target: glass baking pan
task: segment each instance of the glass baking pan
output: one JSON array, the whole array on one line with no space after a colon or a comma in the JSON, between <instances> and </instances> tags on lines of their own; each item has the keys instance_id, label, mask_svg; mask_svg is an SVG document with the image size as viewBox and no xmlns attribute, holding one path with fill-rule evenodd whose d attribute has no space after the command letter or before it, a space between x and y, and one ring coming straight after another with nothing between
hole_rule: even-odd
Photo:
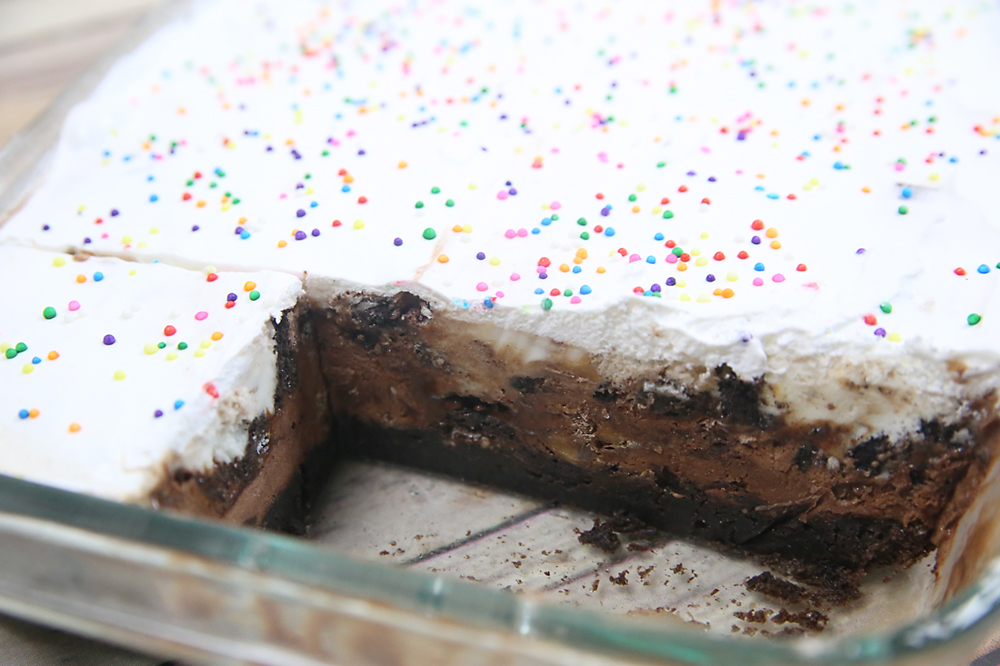
<instances>
[{"instance_id":1,"label":"glass baking pan","mask_svg":"<svg viewBox=\"0 0 1000 666\"><path fill-rule=\"evenodd\" d=\"M1000 538L990 529L993 503L983 500L962 543L973 544L981 555L968 584L944 592L934 576L934 555L906 570L870 574L861 599L845 606L820 608L827 618L825 631L765 639L797 624L754 621L751 611L775 611L784 604L747 591L744 580L763 571L757 563L661 535L610 555L578 542L578 532L591 528L595 515L384 463L345 461L336 468L313 512L306 538L236 527L96 499L0 475L0 612L115 643L194 662L270 664L551 664L784 665L855 664L967 666L982 639L1000 620ZM65 115L98 84L112 64L166 22L190 9L188 0L176 0L155 11L69 89L35 123L0 149L0 225L29 195L45 171ZM986 483L994 495L1000 492L995 468Z\"/></svg>"}]
</instances>

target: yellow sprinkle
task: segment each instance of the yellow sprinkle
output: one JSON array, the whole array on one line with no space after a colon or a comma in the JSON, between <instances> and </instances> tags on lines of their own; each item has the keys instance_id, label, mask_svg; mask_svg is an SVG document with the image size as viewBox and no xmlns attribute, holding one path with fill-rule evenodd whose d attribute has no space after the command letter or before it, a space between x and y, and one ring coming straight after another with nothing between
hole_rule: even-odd
<instances>
[{"instance_id":1,"label":"yellow sprinkle","mask_svg":"<svg viewBox=\"0 0 1000 666\"><path fill-rule=\"evenodd\" d=\"M476 190L478 186L476 183L469 183L468 188L468 189L472 190Z\"/></svg>"},{"instance_id":2,"label":"yellow sprinkle","mask_svg":"<svg viewBox=\"0 0 1000 666\"><path fill-rule=\"evenodd\" d=\"M939 174L935 172L936 173L932 173L928 176L931 181L935 181L939 180L940 176Z\"/></svg>"},{"instance_id":3,"label":"yellow sprinkle","mask_svg":"<svg viewBox=\"0 0 1000 666\"><path fill-rule=\"evenodd\" d=\"M126 373L124 371L120 370L116 370L113 375L114 380L122 380L126 377Z\"/></svg>"},{"instance_id":4,"label":"yellow sprinkle","mask_svg":"<svg viewBox=\"0 0 1000 666\"><path fill-rule=\"evenodd\" d=\"M61 256L56 256L53 260L53 266L58 267L62 267L65 263L65 258Z\"/></svg>"},{"instance_id":5,"label":"yellow sprinkle","mask_svg":"<svg viewBox=\"0 0 1000 666\"><path fill-rule=\"evenodd\" d=\"M71 433L75 433L80 431L81 427L78 423L71 423L69 426L69 430Z\"/></svg>"},{"instance_id":6,"label":"yellow sprinkle","mask_svg":"<svg viewBox=\"0 0 1000 666\"><path fill-rule=\"evenodd\" d=\"M490 265L494 266L498 266L501 262L500 262L499 258L498 258L494 256L489 261Z\"/></svg>"},{"instance_id":7,"label":"yellow sprinkle","mask_svg":"<svg viewBox=\"0 0 1000 666\"><path fill-rule=\"evenodd\" d=\"M205 352L201 349L196 349L193 355L193 356L197 358L200 358L204 356Z\"/></svg>"},{"instance_id":8,"label":"yellow sprinkle","mask_svg":"<svg viewBox=\"0 0 1000 666\"><path fill-rule=\"evenodd\" d=\"M703 293L697 297L697 302L702 303L709 303L711 300L711 296L708 294Z\"/></svg>"},{"instance_id":9,"label":"yellow sprinkle","mask_svg":"<svg viewBox=\"0 0 1000 666\"><path fill-rule=\"evenodd\" d=\"M131 243L132 241L133 240L131 236L127 235L123 236L121 241L123 245L127 245Z\"/></svg>"},{"instance_id":10,"label":"yellow sprinkle","mask_svg":"<svg viewBox=\"0 0 1000 666\"><path fill-rule=\"evenodd\" d=\"M543 203L541 207L542 207L543 210L549 210L550 208L550 204L548 203Z\"/></svg>"},{"instance_id":11,"label":"yellow sprinkle","mask_svg":"<svg viewBox=\"0 0 1000 666\"><path fill-rule=\"evenodd\" d=\"M222 339L223 338L223 334L221 332L217 331L212 333L211 338L213 341L217 341Z\"/></svg>"},{"instance_id":12,"label":"yellow sprinkle","mask_svg":"<svg viewBox=\"0 0 1000 666\"><path fill-rule=\"evenodd\" d=\"M85 211L86 207L87 206L80 204L77 209L77 213L80 214Z\"/></svg>"},{"instance_id":13,"label":"yellow sprinkle","mask_svg":"<svg viewBox=\"0 0 1000 666\"><path fill-rule=\"evenodd\" d=\"M147 246L148 245L144 242L139 242L137 245L138 248L146 248Z\"/></svg>"},{"instance_id":14,"label":"yellow sprinkle","mask_svg":"<svg viewBox=\"0 0 1000 666\"><path fill-rule=\"evenodd\" d=\"M736 272L731 272L727 274L727 280L731 282L733 282L737 281L739 276Z\"/></svg>"},{"instance_id":15,"label":"yellow sprinkle","mask_svg":"<svg viewBox=\"0 0 1000 666\"><path fill-rule=\"evenodd\" d=\"M166 356L166 360L171 361L176 359L177 358L177 354L175 352L171 351L172 352L168 352Z\"/></svg>"},{"instance_id":16,"label":"yellow sprinkle","mask_svg":"<svg viewBox=\"0 0 1000 666\"><path fill-rule=\"evenodd\" d=\"M677 266L677 270L682 272L687 270L687 264L684 262L678 262Z\"/></svg>"},{"instance_id":17,"label":"yellow sprinkle","mask_svg":"<svg viewBox=\"0 0 1000 666\"><path fill-rule=\"evenodd\" d=\"M354 221L353 226L354 229L359 230L364 228L365 224L362 220L359 219Z\"/></svg>"},{"instance_id":18,"label":"yellow sprinkle","mask_svg":"<svg viewBox=\"0 0 1000 666\"><path fill-rule=\"evenodd\" d=\"M472 227L470 224L466 224L462 226L462 231L465 233L472 233Z\"/></svg>"},{"instance_id":19,"label":"yellow sprinkle","mask_svg":"<svg viewBox=\"0 0 1000 666\"><path fill-rule=\"evenodd\" d=\"M893 342L900 342L902 338L901 339L901 335L897 332L892 332L888 337L889 340Z\"/></svg>"},{"instance_id":20,"label":"yellow sprinkle","mask_svg":"<svg viewBox=\"0 0 1000 666\"><path fill-rule=\"evenodd\" d=\"M137 272L135 269L131 269L128 274L129 276L133 276L137 274Z\"/></svg>"},{"instance_id":21,"label":"yellow sprinkle","mask_svg":"<svg viewBox=\"0 0 1000 666\"><path fill-rule=\"evenodd\" d=\"M698 256L702 253L700 249L696 247L697 248L692 248L688 253L692 256Z\"/></svg>"},{"instance_id":22,"label":"yellow sprinkle","mask_svg":"<svg viewBox=\"0 0 1000 666\"><path fill-rule=\"evenodd\" d=\"M709 238L709 233L706 231L705 231L701 233L700 236L701 239L705 239Z\"/></svg>"},{"instance_id":23,"label":"yellow sprinkle","mask_svg":"<svg viewBox=\"0 0 1000 666\"><path fill-rule=\"evenodd\" d=\"M5 342L1 343L0 344L0 353L4 353L13 346L9 343Z\"/></svg>"},{"instance_id":24,"label":"yellow sprinkle","mask_svg":"<svg viewBox=\"0 0 1000 666\"><path fill-rule=\"evenodd\" d=\"M681 302L682 301L690 301L691 299L690 295L686 293L682 293L680 297Z\"/></svg>"},{"instance_id":25,"label":"yellow sprinkle","mask_svg":"<svg viewBox=\"0 0 1000 666\"><path fill-rule=\"evenodd\" d=\"M639 183L636 188L637 191L641 192L646 190L647 186L643 183Z\"/></svg>"},{"instance_id":26,"label":"yellow sprinkle","mask_svg":"<svg viewBox=\"0 0 1000 666\"><path fill-rule=\"evenodd\" d=\"M211 345L212 344L211 340L206 339L201 341L200 346L203 349L208 349Z\"/></svg>"},{"instance_id":27,"label":"yellow sprinkle","mask_svg":"<svg viewBox=\"0 0 1000 666\"><path fill-rule=\"evenodd\" d=\"M34 367L31 363L25 363L22 368L22 372L25 374L29 374L33 371Z\"/></svg>"},{"instance_id":28,"label":"yellow sprinkle","mask_svg":"<svg viewBox=\"0 0 1000 666\"><path fill-rule=\"evenodd\" d=\"M448 256L444 254L442 254L438 256L437 260L438 262L443 264L448 262L449 260Z\"/></svg>"},{"instance_id":29,"label":"yellow sprinkle","mask_svg":"<svg viewBox=\"0 0 1000 666\"><path fill-rule=\"evenodd\" d=\"M150 228L150 233L152 234L156 234L159 232L159 228L157 227L154 227Z\"/></svg>"},{"instance_id":30,"label":"yellow sprinkle","mask_svg":"<svg viewBox=\"0 0 1000 666\"><path fill-rule=\"evenodd\" d=\"M255 289L256 287L256 283L252 281L247 281L244 285L244 290L245 292L249 292Z\"/></svg>"},{"instance_id":31,"label":"yellow sprinkle","mask_svg":"<svg viewBox=\"0 0 1000 666\"><path fill-rule=\"evenodd\" d=\"M699 257L695 262L697 266L705 266L708 262L708 260L704 257Z\"/></svg>"},{"instance_id":32,"label":"yellow sprinkle","mask_svg":"<svg viewBox=\"0 0 1000 666\"><path fill-rule=\"evenodd\" d=\"M655 206L652 208L652 212L654 215L659 214L663 211L661 206Z\"/></svg>"},{"instance_id":33,"label":"yellow sprinkle","mask_svg":"<svg viewBox=\"0 0 1000 666\"><path fill-rule=\"evenodd\" d=\"M676 282L676 286L680 288L684 288L688 285L686 285L686 281L682 280L677 280Z\"/></svg>"},{"instance_id":34,"label":"yellow sprinkle","mask_svg":"<svg viewBox=\"0 0 1000 666\"><path fill-rule=\"evenodd\" d=\"M771 248L776 250L781 248L781 244L779 241L775 240L770 243Z\"/></svg>"},{"instance_id":35,"label":"yellow sprinkle","mask_svg":"<svg viewBox=\"0 0 1000 666\"><path fill-rule=\"evenodd\" d=\"M143 349L145 354L150 355L155 354L159 349L156 343L149 342L144 345Z\"/></svg>"},{"instance_id":36,"label":"yellow sprinkle","mask_svg":"<svg viewBox=\"0 0 1000 666\"><path fill-rule=\"evenodd\" d=\"M313 187L307 187L305 190L305 194L308 195L314 194L315 191Z\"/></svg>"},{"instance_id":37,"label":"yellow sprinkle","mask_svg":"<svg viewBox=\"0 0 1000 666\"><path fill-rule=\"evenodd\" d=\"M596 271L598 274L602 274L606 272L606 270L603 266L599 266Z\"/></svg>"}]
</instances>

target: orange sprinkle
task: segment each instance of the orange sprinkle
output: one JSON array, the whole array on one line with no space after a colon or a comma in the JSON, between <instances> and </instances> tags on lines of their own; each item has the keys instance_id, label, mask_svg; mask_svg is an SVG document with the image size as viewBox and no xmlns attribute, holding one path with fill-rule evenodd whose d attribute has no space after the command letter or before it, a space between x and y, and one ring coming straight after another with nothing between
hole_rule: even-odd
<instances>
[{"instance_id":1,"label":"orange sprinkle","mask_svg":"<svg viewBox=\"0 0 1000 666\"><path fill-rule=\"evenodd\" d=\"M79 283L84 283L86 280L86 276L82 274L80 274L76 276L76 282Z\"/></svg>"},{"instance_id":2,"label":"orange sprinkle","mask_svg":"<svg viewBox=\"0 0 1000 666\"><path fill-rule=\"evenodd\" d=\"M766 234L767 237L772 239L777 237L778 233L777 229L772 227L772 228L767 229Z\"/></svg>"},{"instance_id":3,"label":"orange sprinkle","mask_svg":"<svg viewBox=\"0 0 1000 666\"><path fill-rule=\"evenodd\" d=\"M285 247L287 244L288 243L284 240L279 240L277 244L279 248Z\"/></svg>"},{"instance_id":4,"label":"orange sprinkle","mask_svg":"<svg viewBox=\"0 0 1000 666\"><path fill-rule=\"evenodd\" d=\"M39 411L36 409L30 409L29 412L29 417L31 418L35 418L39 415Z\"/></svg>"},{"instance_id":5,"label":"orange sprinkle","mask_svg":"<svg viewBox=\"0 0 1000 666\"><path fill-rule=\"evenodd\" d=\"M582 259L586 259L588 257L588 253L586 249L585 248L581 248L576 251L576 256Z\"/></svg>"},{"instance_id":6,"label":"orange sprinkle","mask_svg":"<svg viewBox=\"0 0 1000 666\"><path fill-rule=\"evenodd\" d=\"M460 233L463 230L461 225L457 224L453 226L452 231L456 233Z\"/></svg>"},{"instance_id":7,"label":"orange sprinkle","mask_svg":"<svg viewBox=\"0 0 1000 666\"><path fill-rule=\"evenodd\" d=\"M583 259L578 256L573 259L574 264L576 264L578 265L583 263Z\"/></svg>"},{"instance_id":8,"label":"orange sprinkle","mask_svg":"<svg viewBox=\"0 0 1000 666\"><path fill-rule=\"evenodd\" d=\"M223 338L223 334L217 331L212 333L211 338L213 341L217 341Z\"/></svg>"},{"instance_id":9,"label":"orange sprinkle","mask_svg":"<svg viewBox=\"0 0 1000 666\"><path fill-rule=\"evenodd\" d=\"M201 200L197 202L196 206L200 208L200 207L204 207L206 204L206 202L202 200Z\"/></svg>"},{"instance_id":10,"label":"orange sprinkle","mask_svg":"<svg viewBox=\"0 0 1000 666\"><path fill-rule=\"evenodd\" d=\"M735 294L735 293L731 288L727 288L723 290L722 295L725 298L732 298Z\"/></svg>"},{"instance_id":11,"label":"orange sprinkle","mask_svg":"<svg viewBox=\"0 0 1000 666\"><path fill-rule=\"evenodd\" d=\"M256 284L252 281L247 281L244 285L244 291L249 292L256 288Z\"/></svg>"},{"instance_id":12,"label":"orange sprinkle","mask_svg":"<svg viewBox=\"0 0 1000 666\"><path fill-rule=\"evenodd\" d=\"M59 354L55 351L50 351L47 356L48 360L55 360L59 358Z\"/></svg>"},{"instance_id":13,"label":"orange sprinkle","mask_svg":"<svg viewBox=\"0 0 1000 666\"><path fill-rule=\"evenodd\" d=\"M638 213L640 212L640 208L639 206L635 206L632 208L632 212L634 213Z\"/></svg>"},{"instance_id":14,"label":"orange sprinkle","mask_svg":"<svg viewBox=\"0 0 1000 666\"><path fill-rule=\"evenodd\" d=\"M81 427L79 424L74 422L69 425L69 430L71 433L75 433L80 431Z\"/></svg>"},{"instance_id":15,"label":"orange sprinkle","mask_svg":"<svg viewBox=\"0 0 1000 666\"><path fill-rule=\"evenodd\" d=\"M569 272L570 268L570 266L569 265L564 263L560 265L559 270L562 272Z\"/></svg>"},{"instance_id":16,"label":"orange sprinkle","mask_svg":"<svg viewBox=\"0 0 1000 666\"><path fill-rule=\"evenodd\" d=\"M600 274L602 274L606 272L606 270L603 266L599 266L601 267L598 267L596 272Z\"/></svg>"},{"instance_id":17,"label":"orange sprinkle","mask_svg":"<svg viewBox=\"0 0 1000 666\"><path fill-rule=\"evenodd\" d=\"M781 244L779 241L775 240L770 243L771 248L776 250L781 248Z\"/></svg>"},{"instance_id":18,"label":"orange sprinkle","mask_svg":"<svg viewBox=\"0 0 1000 666\"><path fill-rule=\"evenodd\" d=\"M402 161L402 159L398 164L398 168L402 169L407 167L408 166L406 161Z\"/></svg>"},{"instance_id":19,"label":"orange sprinkle","mask_svg":"<svg viewBox=\"0 0 1000 666\"><path fill-rule=\"evenodd\" d=\"M448 262L449 260L448 256L444 254L442 254L438 256L437 260L438 262L443 264Z\"/></svg>"},{"instance_id":20,"label":"orange sprinkle","mask_svg":"<svg viewBox=\"0 0 1000 666\"><path fill-rule=\"evenodd\" d=\"M346 183L350 183L354 182L354 178L349 174L344 175L344 182Z\"/></svg>"},{"instance_id":21,"label":"orange sprinkle","mask_svg":"<svg viewBox=\"0 0 1000 666\"><path fill-rule=\"evenodd\" d=\"M871 192L871 188L869 186L865 186L863 187L862 188L862 192L869 193Z\"/></svg>"},{"instance_id":22,"label":"orange sprinkle","mask_svg":"<svg viewBox=\"0 0 1000 666\"><path fill-rule=\"evenodd\" d=\"M680 271L686 271L687 269L687 264L684 262L678 262L677 266L677 270Z\"/></svg>"},{"instance_id":23,"label":"orange sprinkle","mask_svg":"<svg viewBox=\"0 0 1000 666\"><path fill-rule=\"evenodd\" d=\"M722 296L723 292L722 288L717 288L713 291L713 295L718 296Z\"/></svg>"}]
</instances>

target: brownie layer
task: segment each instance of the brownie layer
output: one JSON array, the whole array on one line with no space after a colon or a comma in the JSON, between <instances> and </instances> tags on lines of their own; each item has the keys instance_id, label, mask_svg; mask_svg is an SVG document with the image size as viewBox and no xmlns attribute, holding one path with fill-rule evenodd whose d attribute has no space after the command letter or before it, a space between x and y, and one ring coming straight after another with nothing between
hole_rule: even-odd
<instances>
[{"instance_id":1,"label":"brownie layer","mask_svg":"<svg viewBox=\"0 0 1000 666\"><path fill-rule=\"evenodd\" d=\"M853 443L844 428L828 423L792 426L761 409L762 384L742 381L726 366L711 368L715 388L692 394L663 374L611 379L601 375L592 356L548 340L502 334L487 324L469 324L434 316L427 302L404 291L389 297L345 293L313 314L331 410L352 453L394 460L601 510L627 510L648 523L676 534L724 544L780 560L801 577L849 592L856 575L875 565L912 563L948 538L990 462L998 429L991 399L971 408L961 423L926 422L901 443L882 438Z\"/></svg>"},{"instance_id":2,"label":"brownie layer","mask_svg":"<svg viewBox=\"0 0 1000 666\"><path fill-rule=\"evenodd\" d=\"M168 508L196 515L220 519L233 523L297 531L319 479L326 479L318 457L308 455L329 440L330 423L324 382L320 374L316 341L309 311L301 304L285 312L280 322L272 321L278 370L273 413L263 414L247 424L247 445L243 456L204 472L194 472L181 468L166 471L164 482L150 495L150 503L157 508Z\"/></svg>"}]
</instances>

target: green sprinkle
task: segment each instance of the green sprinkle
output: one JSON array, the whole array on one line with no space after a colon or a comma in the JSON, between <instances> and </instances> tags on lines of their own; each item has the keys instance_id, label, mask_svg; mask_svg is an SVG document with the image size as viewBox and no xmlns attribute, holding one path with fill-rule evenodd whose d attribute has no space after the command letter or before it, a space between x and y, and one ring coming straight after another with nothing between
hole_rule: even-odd
<instances>
[{"instance_id":1,"label":"green sprinkle","mask_svg":"<svg viewBox=\"0 0 1000 666\"><path fill-rule=\"evenodd\" d=\"M678 246L672 249L672 253L676 256L679 257L684 254L682 248Z\"/></svg>"},{"instance_id":2,"label":"green sprinkle","mask_svg":"<svg viewBox=\"0 0 1000 666\"><path fill-rule=\"evenodd\" d=\"M194 185L194 180L189 179L189 180L186 181L186 186L188 186L189 187Z\"/></svg>"},{"instance_id":3,"label":"green sprinkle","mask_svg":"<svg viewBox=\"0 0 1000 666\"><path fill-rule=\"evenodd\" d=\"M415 208L419 209L424 207L424 205L422 201L417 201L415 205Z\"/></svg>"},{"instance_id":4,"label":"green sprinkle","mask_svg":"<svg viewBox=\"0 0 1000 666\"><path fill-rule=\"evenodd\" d=\"M251 301L255 301L259 299L260 298L260 294L258 290L253 290L249 293L249 297Z\"/></svg>"},{"instance_id":5,"label":"green sprinkle","mask_svg":"<svg viewBox=\"0 0 1000 666\"><path fill-rule=\"evenodd\" d=\"M320 154L325 157L329 155L329 151L325 150Z\"/></svg>"},{"instance_id":6,"label":"green sprinkle","mask_svg":"<svg viewBox=\"0 0 1000 666\"><path fill-rule=\"evenodd\" d=\"M558 221L559 219L559 215L557 214L552 214L549 218L553 221Z\"/></svg>"},{"instance_id":7,"label":"green sprinkle","mask_svg":"<svg viewBox=\"0 0 1000 666\"><path fill-rule=\"evenodd\" d=\"M304 176L305 179L311 179L311 175L310 173L306 173Z\"/></svg>"},{"instance_id":8,"label":"green sprinkle","mask_svg":"<svg viewBox=\"0 0 1000 666\"><path fill-rule=\"evenodd\" d=\"M585 231L581 233L580 238L584 240L588 240L590 237L589 233Z\"/></svg>"},{"instance_id":9,"label":"green sprinkle","mask_svg":"<svg viewBox=\"0 0 1000 666\"><path fill-rule=\"evenodd\" d=\"M892 312L892 305L888 302L882 302L879 306L882 312L888 314Z\"/></svg>"},{"instance_id":10,"label":"green sprinkle","mask_svg":"<svg viewBox=\"0 0 1000 666\"><path fill-rule=\"evenodd\" d=\"M899 214L904 215L908 214L908 207L906 206L900 206L898 209Z\"/></svg>"},{"instance_id":11,"label":"green sprinkle","mask_svg":"<svg viewBox=\"0 0 1000 666\"><path fill-rule=\"evenodd\" d=\"M440 189L436 186L431 188L431 193L434 194L438 194L440 191Z\"/></svg>"},{"instance_id":12,"label":"green sprinkle","mask_svg":"<svg viewBox=\"0 0 1000 666\"><path fill-rule=\"evenodd\" d=\"M21 353L27 350L28 349L26 344L22 342L18 342L15 346L14 349L15 349L17 353Z\"/></svg>"},{"instance_id":13,"label":"green sprinkle","mask_svg":"<svg viewBox=\"0 0 1000 666\"><path fill-rule=\"evenodd\" d=\"M227 192L229 191L225 192L224 191L224 196L227 197L232 197L231 192Z\"/></svg>"},{"instance_id":14,"label":"green sprinkle","mask_svg":"<svg viewBox=\"0 0 1000 666\"><path fill-rule=\"evenodd\" d=\"M158 343L157 346L158 349L162 349L166 347L166 343L162 341Z\"/></svg>"},{"instance_id":15,"label":"green sprinkle","mask_svg":"<svg viewBox=\"0 0 1000 666\"><path fill-rule=\"evenodd\" d=\"M17 355L17 351L12 347L13 348L9 348L5 351L5 355L7 359L12 359L16 357Z\"/></svg>"},{"instance_id":16,"label":"green sprinkle","mask_svg":"<svg viewBox=\"0 0 1000 666\"><path fill-rule=\"evenodd\" d=\"M184 350L188 347L187 343L183 342L179 342L177 346L178 350Z\"/></svg>"},{"instance_id":17,"label":"green sprinkle","mask_svg":"<svg viewBox=\"0 0 1000 666\"><path fill-rule=\"evenodd\" d=\"M423 232L423 238L427 240L432 240L437 236L436 231L432 228L426 228Z\"/></svg>"},{"instance_id":18,"label":"green sprinkle","mask_svg":"<svg viewBox=\"0 0 1000 666\"><path fill-rule=\"evenodd\" d=\"M637 198L635 194L630 194L628 198L629 201L632 202L636 201Z\"/></svg>"},{"instance_id":19,"label":"green sprinkle","mask_svg":"<svg viewBox=\"0 0 1000 666\"><path fill-rule=\"evenodd\" d=\"M454 206L454 202L452 199L448 199L447 201L446 199L445 205L448 207L452 207Z\"/></svg>"},{"instance_id":20,"label":"green sprinkle","mask_svg":"<svg viewBox=\"0 0 1000 666\"><path fill-rule=\"evenodd\" d=\"M553 304L552 300L548 298L546 298L542 300L541 305L544 310L549 310L552 308Z\"/></svg>"},{"instance_id":21,"label":"green sprinkle","mask_svg":"<svg viewBox=\"0 0 1000 666\"><path fill-rule=\"evenodd\" d=\"M241 200L238 198L234 198L232 202L233 205L239 204Z\"/></svg>"},{"instance_id":22,"label":"green sprinkle","mask_svg":"<svg viewBox=\"0 0 1000 666\"><path fill-rule=\"evenodd\" d=\"M44 308L43 312L43 316L46 320L50 320L56 317L57 313L54 307L49 306L49 307Z\"/></svg>"},{"instance_id":23,"label":"green sprinkle","mask_svg":"<svg viewBox=\"0 0 1000 666\"><path fill-rule=\"evenodd\" d=\"M573 293L571 289L566 289L563 294L565 297L569 297L573 295Z\"/></svg>"},{"instance_id":24,"label":"green sprinkle","mask_svg":"<svg viewBox=\"0 0 1000 666\"><path fill-rule=\"evenodd\" d=\"M209 186L211 188L215 188L217 187L217 183L215 182L211 182Z\"/></svg>"},{"instance_id":25,"label":"green sprinkle","mask_svg":"<svg viewBox=\"0 0 1000 666\"><path fill-rule=\"evenodd\" d=\"M973 313L968 316L967 320L969 325L973 326L977 324L981 321L982 317L979 314Z\"/></svg>"},{"instance_id":26,"label":"green sprinkle","mask_svg":"<svg viewBox=\"0 0 1000 666\"><path fill-rule=\"evenodd\" d=\"M662 215L663 219L670 219L674 217L674 213L670 210L665 210Z\"/></svg>"},{"instance_id":27,"label":"green sprinkle","mask_svg":"<svg viewBox=\"0 0 1000 666\"><path fill-rule=\"evenodd\" d=\"M587 222L588 221L584 218L582 217L577 220L577 224L581 226L586 226Z\"/></svg>"},{"instance_id":28,"label":"green sprinkle","mask_svg":"<svg viewBox=\"0 0 1000 666\"><path fill-rule=\"evenodd\" d=\"M662 162L658 162L656 166L657 168L661 168L665 167L666 163L661 161Z\"/></svg>"}]
</instances>

